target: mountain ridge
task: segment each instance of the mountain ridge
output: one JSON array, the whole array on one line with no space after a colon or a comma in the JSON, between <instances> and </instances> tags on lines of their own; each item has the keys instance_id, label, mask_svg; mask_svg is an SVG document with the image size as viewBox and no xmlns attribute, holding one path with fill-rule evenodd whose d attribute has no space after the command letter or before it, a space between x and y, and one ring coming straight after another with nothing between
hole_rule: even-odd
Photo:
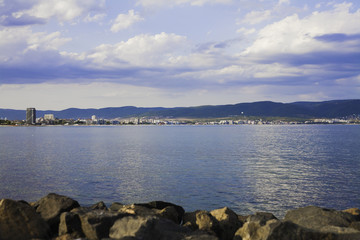
<instances>
[{"instance_id":1,"label":"mountain ridge","mask_svg":"<svg viewBox=\"0 0 360 240\"><path fill-rule=\"evenodd\" d=\"M302 101L290 103L286 103L267 101L250 102L224 105L207 105L188 107L176 107L172 108L156 107L140 107L130 106L101 108L97 109L93 108L84 109L78 108L70 108L58 111L50 110L37 110L37 117L42 117L46 114L54 114L56 118L65 119L87 119L94 115L100 118L108 119L134 117L142 117L146 116L174 118L213 118L237 116L279 117L314 118L329 118L344 117L355 114L360 116L360 99L349 99L347 100L335 100L316 102L310 102ZM6 118L10 120L25 120L26 110L0 109L0 118Z\"/></svg>"}]
</instances>

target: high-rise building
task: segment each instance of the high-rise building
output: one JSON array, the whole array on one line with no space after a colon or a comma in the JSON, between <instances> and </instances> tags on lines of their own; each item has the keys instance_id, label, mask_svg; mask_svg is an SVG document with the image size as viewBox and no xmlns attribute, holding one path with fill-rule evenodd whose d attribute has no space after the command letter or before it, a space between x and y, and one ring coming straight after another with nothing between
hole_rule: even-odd
<instances>
[{"instance_id":1,"label":"high-rise building","mask_svg":"<svg viewBox=\"0 0 360 240\"><path fill-rule=\"evenodd\" d=\"M27 108L26 113L26 124L33 125L35 125L36 121L36 109L34 108Z\"/></svg>"}]
</instances>

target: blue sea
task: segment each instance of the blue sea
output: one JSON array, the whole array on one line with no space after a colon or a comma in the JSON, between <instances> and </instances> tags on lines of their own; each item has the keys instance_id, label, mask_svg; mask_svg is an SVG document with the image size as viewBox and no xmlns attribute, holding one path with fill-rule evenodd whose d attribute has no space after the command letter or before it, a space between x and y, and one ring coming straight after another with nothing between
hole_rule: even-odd
<instances>
[{"instance_id":1,"label":"blue sea","mask_svg":"<svg viewBox=\"0 0 360 240\"><path fill-rule=\"evenodd\" d=\"M0 198L22 199L31 202L39 199L51 191L71 197L83 205L89 205L103 200L108 206L113 202L120 202L125 204L145 202L156 200L168 201L183 206L187 212L199 209L210 210L227 206L239 214L245 215L261 211L271 212L281 218L288 209L310 205L333 208L340 210L352 207L360 207L360 125L296 125L274 126L267 125L212 126L93 126L23 127L0 127Z\"/></svg>"}]
</instances>

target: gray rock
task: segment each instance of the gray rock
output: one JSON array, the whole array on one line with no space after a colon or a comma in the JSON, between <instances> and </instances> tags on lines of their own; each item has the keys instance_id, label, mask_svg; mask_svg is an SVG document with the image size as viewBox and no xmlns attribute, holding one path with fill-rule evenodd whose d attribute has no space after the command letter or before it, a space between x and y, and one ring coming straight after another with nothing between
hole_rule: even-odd
<instances>
[{"instance_id":1,"label":"gray rock","mask_svg":"<svg viewBox=\"0 0 360 240\"><path fill-rule=\"evenodd\" d=\"M354 229L360 231L360 222L359 221L357 222L352 222L349 227Z\"/></svg>"},{"instance_id":2,"label":"gray rock","mask_svg":"<svg viewBox=\"0 0 360 240\"><path fill-rule=\"evenodd\" d=\"M163 240L179 240L185 238L190 231L186 228L182 227L169 220L161 218L154 216L129 216L120 219L116 221L114 225L111 227L109 236L113 239L122 239L126 237L132 237L136 239Z\"/></svg>"},{"instance_id":3,"label":"gray rock","mask_svg":"<svg viewBox=\"0 0 360 240\"><path fill-rule=\"evenodd\" d=\"M0 202L0 239L4 240L8 240L29 239L48 239L50 236L50 229L48 225L35 211L30 205L24 202L20 202L12 200L6 199L2 199Z\"/></svg>"},{"instance_id":4,"label":"gray rock","mask_svg":"<svg viewBox=\"0 0 360 240\"><path fill-rule=\"evenodd\" d=\"M82 227L80 218L78 214L71 212L65 212L61 214L60 218L59 231L59 235L68 235L72 238L75 239L85 237L85 236L82 230Z\"/></svg>"},{"instance_id":5,"label":"gray rock","mask_svg":"<svg viewBox=\"0 0 360 240\"><path fill-rule=\"evenodd\" d=\"M109 231L112 226L115 222L117 220L124 217L128 216L130 214L126 214L115 212L105 210L101 210L97 209L93 210L84 208L79 208L71 211L72 214L78 215L81 222L81 227L82 231L87 239L92 240L96 240L109 237Z\"/></svg>"},{"instance_id":6,"label":"gray rock","mask_svg":"<svg viewBox=\"0 0 360 240\"><path fill-rule=\"evenodd\" d=\"M93 209L108 210L107 206L106 205L103 201L101 201L91 206L90 208Z\"/></svg>"},{"instance_id":7,"label":"gray rock","mask_svg":"<svg viewBox=\"0 0 360 240\"><path fill-rule=\"evenodd\" d=\"M349 213L340 211L312 206L307 206L309 207L300 208L288 211L285 216L284 221L290 221L304 227L311 229L318 230L325 226L349 227L351 223L357 221L357 217Z\"/></svg>"},{"instance_id":8,"label":"gray rock","mask_svg":"<svg viewBox=\"0 0 360 240\"><path fill-rule=\"evenodd\" d=\"M260 225L265 225L267 221L274 219L278 219L271 213L263 212L258 212L253 215L248 216L247 220L245 221L250 222L259 222Z\"/></svg>"},{"instance_id":9,"label":"gray rock","mask_svg":"<svg viewBox=\"0 0 360 240\"><path fill-rule=\"evenodd\" d=\"M243 226L239 229L237 230L233 239L236 240L266 240L275 228L279 226L281 223L279 220L273 219L264 224L259 221L251 221L245 222Z\"/></svg>"},{"instance_id":10,"label":"gray rock","mask_svg":"<svg viewBox=\"0 0 360 240\"><path fill-rule=\"evenodd\" d=\"M134 205L146 207L146 208L162 210L168 207L172 207L176 210L177 214L177 223L179 223L180 224L183 218L183 216L185 212L185 210L180 206L172 203L160 201L151 201L153 202L146 203L134 204Z\"/></svg>"},{"instance_id":11,"label":"gray rock","mask_svg":"<svg viewBox=\"0 0 360 240\"><path fill-rule=\"evenodd\" d=\"M241 227L243 223L239 220L238 216L235 212L230 209L226 207L223 208L214 210L210 212L211 215L216 218L219 223L220 229L221 229L219 238L223 240L229 240L233 239L235 232Z\"/></svg>"},{"instance_id":12,"label":"gray rock","mask_svg":"<svg viewBox=\"0 0 360 240\"><path fill-rule=\"evenodd\" d=\"M312 229L301 226L289 221L282 221L275 219L270 219L264 224L260 221L251 221L247 222L235 233L234 240L309 240L360 240L360 233L354 229L342 227L332 226L323 226L318 229Z\"/></svg>"},{"instance_id":13,"label":"gray rock","mask_svg":"<svg viewBox=\"0 0 360 240\"><path fill-rule=\"evenodd\" d=\"M60 221L60 217L61 213L66 212L68 212L75 208L80 206L78 202L68 197L60 195L53 193L49 194L33 204L33 205L36 210L41 216L49 225L53 233L57 233L58 231Z\"/></svg>"},{"instance_id":14,"label":"gray rock","mask_svg":"<svg viewBox=\"0 0 360 240\"><path fill-rule=\"evenodd\" d=\"M261 225L259 221L246 222L243 227L238 230L235 234L234 240L333 240L337 239L334 234L330 233L326 233L318 232L305 228L291 222L282 222L276 219L268 220L264 225Z\"/></svg>"},{"instance_id":15,"label":"gray rock","mask_svg":"<svg viewBox=\"0 0 360 240\"><path fill-rule=\"evenodd\" d=\"M345 212L346 212L351 214L357 217L357 221L360 221L360 209L358 208L352 208L348 209L342 211Z\"/></svg>"},{"instance_id":16,"label":"gray rock","mask_svg":"<svg viewBox=\"0 0 360 240\"><path fill-rule=\"evenodd\" d=\"M124 206L124 204L116 202L114 202L114 204L113 202L109 208L109 210L113 211L117 211Z\"/></svg>"},{"instance_id":17,"label":"gray rock","mask_svg":"<svg viewBox=\"0 0 360 240\"><path fill-rule=\"evenodd\" d=\"M149 208L142 205L134 204L130 205L112 205L111 209L117 209L117 212L127 214L142 216L156 216L174 221L175 223L179 224L178 220L179 218L178 212L174 206L168 206L163 209L160 210L155 208Z\"/></svg>"},{"instance_id":18,"label":"gray rock","mask_svg":"<svg viewBox=\"0 0 360 240\"><path fill-rule=\"evenodd\" d=\"M201 230L213 235L220 237L222 233L221 234L221 230L219 222L216 218L207 211L201 210L197 210L199 211L185 213L183 219L183 226L189 227L190 229L195 230Z\"/></svg>"}]
</instances>

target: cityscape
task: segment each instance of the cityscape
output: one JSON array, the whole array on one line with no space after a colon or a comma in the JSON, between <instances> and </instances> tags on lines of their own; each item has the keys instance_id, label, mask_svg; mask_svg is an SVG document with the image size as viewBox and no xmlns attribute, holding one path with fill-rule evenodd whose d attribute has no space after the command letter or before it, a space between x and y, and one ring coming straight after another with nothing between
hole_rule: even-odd
<instances>
[{"instance_id":1,"label":"cityscape","mask_svg":"<svg viewBox=\"0 0 360 240\"><path fill-rule=\"evenodd\" d=\"M26 120L8 120L5 118L0 118L0 125L21 126L52 126L56 125L73 126L89 126L112 125L265 125L308 124L360 124L360 115L355 115L339 118L327 118L301 119L274 117L237 116L235 116L224 118L177 118L154 116L135 116L131 117L106 119L93 115L88 118L66 119L57 118L54 114L48 113L41 116L37 116L35 108L26 108Z\"/></svg>"}]
</instances>

